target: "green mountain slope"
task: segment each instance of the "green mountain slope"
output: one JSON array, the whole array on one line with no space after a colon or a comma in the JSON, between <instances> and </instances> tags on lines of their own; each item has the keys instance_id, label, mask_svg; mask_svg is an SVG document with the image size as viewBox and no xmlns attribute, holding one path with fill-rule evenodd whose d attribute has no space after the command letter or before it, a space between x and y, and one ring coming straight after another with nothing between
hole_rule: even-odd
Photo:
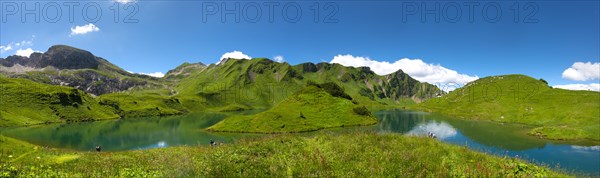
<instances>
[{"instance_id":1,"label":"green mountain slope","mask_svg":"<svg viewBox=\"0 0 600 178\"><path fill-rule=\"evenodd\" d=\"M312 131L326 128L361 125L371 125L377 123L376 119L367 108L358 104L338 86L334 83L317 84L309 82L308 86L294 94L267 111L252 115L231 116L207 129L212 131L241 132L278 133Z\"/></svg>"},{"instance_id":2,"label":"green mountain slope","mask_svg":"<svg viewBox=\"0 0 600 178\"><path fill-rule=\"evenodd\" d=\"M16 79L6 78L0 75L0 126L30 125L35 124L61 122L72 122L119 118L119 115L115 114L112 108L99 104L96 100L89 95L79 90L68 87L50 85L37 83L26 79Z\"/></svg>"},{"instance_id":3,"label":"green mountain slope","mask_svg":"<svg viewBox=\"0 0 600 178\"><path fill-rule=\"evenodd\" d=\"M123 92L107 94L96 97L77 89L65 86L58 86L40 83L25 79L21 79L7 78L0 74L0 127L30 125L46 123L56 123L88 121L107 119L115 119L126 117L159 116L180 114L188 111L180 104L178 99L170 96L166 90L142 90L130 92Z\"/></svg>"},{"instance_id":4,"label":"green mountain slope","mask_svg":"<svg viewBox=\"0 0 600 178\"><path fill-rule=\"evenodd\" d=\"M270 60L261 58L250 60L237 60L233 59L225 61L218 65L211 65L201 71L193 73L177 82L175 89L178 97L182 98L182 103L187 107L193 110L200 110L213 109L220 110L224 107L228 108L233 107L244 107L256 109L265 109L270 107L277 102L282 100L287 97L289 91L294 92L298 90L302 83L294 79L293 71L289 65L274 62Z\"/></svg>"},{"instance_id":5,"label":"green mountain slope","mask_svg":"<svg viewBox=\"0 0 600 178\"><path fill-rule=\"evenodd\" d=\"M307 81L326 82L333 82L343 87L350 96L361 103L370 107L381 107L387 105L409 105L434 96L441 91L433 85L417 81L401 71L385 76L378 76L366 67L357 68L351 67L346 67L336 64L321 63L317 64L307 63L292 66L286 63L277 63L265 58L257 58L250 60L228 59L217 65L211 65L180 79L175 88L178 97L183 98L182 102L186 107L200 110L208 108L215 108L220 111L224 108L253 109L267 109L284 100L304 87Z\"/></svg>"},{"instance_id":6,"label":"green mountain slope","mask_svg":"<svg viewBox=\"0 0 600 178\"><path fill-rule=\"evenodd\" d=\"M116 113L123 117L136 117L159 116L175 115L189 112L180 102L178 98L172 97L166 89L144 89L142 90L137 90L122 92L106 94L99 96L98 100L100 104L109 106L115 109Z\"/></svg>"},{"instance_id":7,"label":"green mountain slope","mask_svg":"<svg viewBox=\"0 0 600 178\"><path fill-rule=\"evenodd\" d=\"M375 105L387 104L394 105L410 105L435 96L442 93L436 86L426 83L422 83L414 79L407 74L400 70L384 76L377 75L367 67L346 67L339 64L319 63L320 64L304 63L292 67L305 79L321 82L325 82L334 81L345 88L347 92L357 100L370 106Z\"/></svg>"},{"instance_id":8,"label":"green mountain slope","mask_svg":"<svg viewBox=\"0 0 600 178\"><path fill-rule=\"evenodd\" d=\"M523 75L506 75L481 78L440 98L432 99L420 104L417 108L423 110L439 113L465 119L476 119L525 124L536 127L529 133L551 139L587 139L600 140L600 93L589 91L574 91L552 88L542 81Z\"/></svg>"}]
</instances>

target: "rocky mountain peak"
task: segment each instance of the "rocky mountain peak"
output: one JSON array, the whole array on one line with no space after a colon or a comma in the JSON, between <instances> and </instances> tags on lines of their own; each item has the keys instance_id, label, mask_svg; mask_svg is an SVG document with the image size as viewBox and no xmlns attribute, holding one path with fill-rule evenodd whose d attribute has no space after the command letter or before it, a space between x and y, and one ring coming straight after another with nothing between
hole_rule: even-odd
<instances>
[{"instance_id":1,"label":"rocky mountain peak","mask_svg":"<svg viewBox=\"0 0 600 178\"><path fill-rule=\"evenodd\" d=\"M56 45L49 48L47 52L43 53L32 53L29 57L25 57L13 55L8 57L5 59L0 59L0 65L7 67L11 67L16 64L20 64L22 66L36 68L43 68L51 66L57 69L98 69L100 63L99 59L90 52L72 47L64 45Z\"/></svg>"}]
</instances>

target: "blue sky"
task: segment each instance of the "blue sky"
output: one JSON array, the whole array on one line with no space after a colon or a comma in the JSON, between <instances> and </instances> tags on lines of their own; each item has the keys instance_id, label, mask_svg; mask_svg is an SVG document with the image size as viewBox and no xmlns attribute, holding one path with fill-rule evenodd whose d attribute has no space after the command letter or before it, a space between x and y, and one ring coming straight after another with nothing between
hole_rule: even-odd
<instances>
[{"instance_id":1,"label":"blue sky","mask_svg":"<svg viewBox=\"0 0 600 178\"><path fill-rule=\"evenodd\" d=\"M599 83L598 70L600 55L600 5L598 1L548 1L514 2L490 1L479 2L463 1L333 1L329 2L311 1L148 1L140 0L127 3L120 1L3 1L1 5L0 33L1 57L15 54L19 50L45 51L54 44L65 44L88 50L108 60L129 71L148 73L159 72L164 73L184 62L216 63L224 53L239 51L247 56L272 58L279 56L292 65L307 62L337 62L346 65L369 65L378 73L398 69L411 70L411 76L431 83L442 81L466 81L485 76L518 73L546 79L551 85L584 84ZM40 7L32 14L23 14L24 9L34 9L37 2ZM238 10L228 14L221 13L235 8L237 3ZM40 18L39 22L34 21L36 16ZM119 8L118 18L114 15ZM60 16L55 15L60 8ZM70 15L70 6L74 11ZM101 9L100 14L94 9Z\"/></svg>"}]
</instances>

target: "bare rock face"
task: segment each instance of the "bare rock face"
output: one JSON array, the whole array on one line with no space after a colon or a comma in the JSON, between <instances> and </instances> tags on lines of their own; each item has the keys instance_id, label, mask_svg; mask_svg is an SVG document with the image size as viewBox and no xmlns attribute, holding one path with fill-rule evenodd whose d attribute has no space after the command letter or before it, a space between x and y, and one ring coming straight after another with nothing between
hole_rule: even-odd
<instances>
[{"instance_id":1,"label":"bare rock face","mask_svg":"<svg viewBox=\"0 0 600 178\"><path fill-rule=\"evenodd\" d=\"M304 63L299 65L302 65L302 72L317 72L318 70L317 66L313 63Z\"/></svg>"},{"instance_id":2,"label":"bare rock face","mask_svg":"<svg viewBox=\"0 0 600 178\"><path fill-rule=\"evenodd\" d=\"M132 74L122 69L102 58L93 55L91 52L64 45L56 45L51 47L44 53L33 53L28 57L12 55L4 59L0 57L0 72L9 77L16 78L24 78L43 83L73 87L95 95L99 95L114 92L123 91L136 86L143 86L152 83L147 81L156 81L156 78L148 76L136 74Z\"/></svg>"},{"instance_id":3,"label":"bare rock face","mask_svg":"<svg viewBox=\"0 0 600 178\"><path fill-rule=\"evenodd\" d=\"M135 80L126 78L112 77L106 76L102 74L92 70L78 72L73 75L57 75L59 76L50 75L46 76L53 81L49 84L60 85L64 85L73 87L87 92L95 95L99 95L109 93L117 92L126 90L132 87L137 86L145 85L148 83L143 80Z\"/></svg>"},{"instance_id":4,"label":"bare rock face","mask_svg":"<svg viewBox=\"0 0 600 178\"><path fill-rule=\"evenodd\" d=\"M10 56L3 60L0 60L0 64L7 67L11 67L16 64L20 64L21 66L37 68L43 68L51 66L57 69L98 69L100 62L98 58L91 53L87 51L67 46L61 45L57 45L49 48L47 52L43 53L32 53L29 57L15 56L17 55Z\"/></svg>"}]
</instances>

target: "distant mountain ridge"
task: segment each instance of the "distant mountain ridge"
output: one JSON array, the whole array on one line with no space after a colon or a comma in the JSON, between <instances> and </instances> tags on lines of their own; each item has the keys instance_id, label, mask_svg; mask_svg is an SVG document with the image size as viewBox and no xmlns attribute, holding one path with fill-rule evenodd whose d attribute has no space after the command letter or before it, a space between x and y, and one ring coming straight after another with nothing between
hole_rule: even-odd
<instances>
[{"instance_id":1,"label":"distant mountain ridge","mask_svg":"<svg viewBox=\"0 0 600 178\"><path fill-rule=\"evenodd\" d=\"M11 67L17 64L27 67L38 68L53 67L60 70L63 69L98 69L101 67L105 68L110 66L100 66L103 65L109 65L113 68L116 67L104 59L94 56L91 52L63 45L56 45L49 48L46 52L42 53L34 52L28 57L19 56L15 55L9 56L5 59L0 61L0 65L7 67Z\"/></svg>"},{"instance_id":2,"label":"distant mountain ridge","mask_svg":"<svg viewBox=\"0 0 600 178\"><path fill-rule=\"evenodd\" d=\"M57 45L50 47L45 53L33 53L28 57L13 55L4 59L0 57L0 72L11 78L24 78L43 83L55 85L60 85L73 87L95 95L98 95L126 90L136 86L157 85L156 79L146 75L134 74L128 72L100 57L94 56L91 52L76 48L64 45Z\"/></svg>"},{"instance_id":3,"label":"distant mountain ridge","mask_svg":"<svg viewBox=\"0 0 600 178\"><path fill-rule=\"evenodd\" d=\"M145 75L130 73L100 57L94 56L91 52L84 50L64 45L57 45L50 47L45 53L33 53L28 57L12 55L4 59L0 57L0 72L11 78L24 78L47 84L70 86L95 95L99 95L127 90L133 87L160 87L165 81L184 82L189 82L198 78L203 78L202 84L208 81L215 83L223 83L214 79L222 78L238 86L242 86L256 82L256 78L273 75L271 80L258 82L290 82L294 80L300 80L288 84L298 85L305 82L304 78L320 82L326 82L325 80L351 84L342 86L360 88L352 94L358 93L372 100L389 98L395 100L406 98L412 98L417 101L429 98L442 92L436 87L426 83L421 83L400 70L394 73L383 76L377 75L367 67L346 67L338 64L320 63L316 64L310 63L304 63L292 66L287 63L278 63L266 58L258 58L250 60L230 59L225 59L218 65L213 64L209 66L201 63L185 63L167 72L163 80ZM235 80L226 79L236 70L244 70L244 73L238 73ZM203 77L198 75L212 75L212 77ZM223 74L228 77L217 76Z\"/></svg>"}]
</instances>

